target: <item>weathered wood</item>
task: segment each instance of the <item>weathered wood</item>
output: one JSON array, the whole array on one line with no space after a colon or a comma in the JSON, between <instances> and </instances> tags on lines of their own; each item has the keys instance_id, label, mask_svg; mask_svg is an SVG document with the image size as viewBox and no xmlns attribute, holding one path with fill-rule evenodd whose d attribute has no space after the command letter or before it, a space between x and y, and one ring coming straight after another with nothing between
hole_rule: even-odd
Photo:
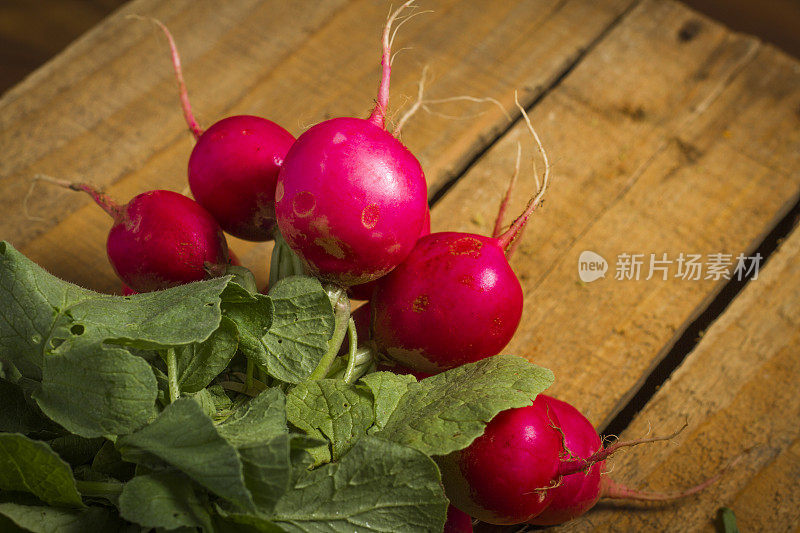
<instances>
[{"instance_id":1,"label":"weathered wood","mask_svg":"<svg viewBox=\"0 0 800 533\"><path fill-rule=\"evenodd\" d=\"M689 427L672 444L664 443L642 446L618 454L614 461L613 478L630 486L654 490L675 490L696 484L747 449L752 448L717 484L698 495L676 503L660 505L604 504L563 530L637 531L678 529L682 531L713 530L712 521L721 506L732 508L741 531L795 531L800 524L800 397L797 386L800 381L800 230L796 230L771 257L757 280L752 280L704 336L700 343L634 420L621 438L637 438L651 429L657 434L669 433L688 419Z\"/></svg>"},{"instance_id":2,"label":"weathered wood","mask_svg":"<svg viewBox=\"0 0 800 533\"><path fill-rule=\"evenodd\" d=\"M726 281L646 280L646 265L640 281L616 281L614 264L619 253L667 254L674 259L681 253L738 253L750 250L789 208L800 192L800 114L800 71L795 61L754 39L734 34L674 2L646 2L637 7L566 79L533 110L533 119L553 161L554 178L544 206L535 216L512 263L523 282L526 297L523 321L507 352L522 354L554 371L557 379L551 391L580 408L596 424L603 426L624 404L691 321ZM517 140L530 147L528 135L520 125L494 146L433 210L433 228L487 233L513 166ZM578 282L577 259L583 250L598 252L610 262L606 279L587 284ZM519 186L517 211L533 187L530 170ZM687 24L700 25L696 36L687 42L680 33Z\"/></svg>"},{"instance_id":3,"label":"weathered wood","mask_svg":"<svg viewBox=\"0 0 800 533\"><path fill-rule=\"evenodd\" d=\"M105 258L102 245L109 223L101 212L76 195L39 187L29 203L32 214L45 220L25 220L20 208L34 172L56 173L68 178L84 178L104 186L121 200L149 188L183 189L191 139L182 121L163 39L148 23L123 18L131 12L157 16L172 28L182 54L189 91L199 120L207 126L216 117L237 113L263 114L298 134L312 123L336 115L366 116L376 94L379 66L379 36L389 5L369 0L313 2L161 2L138 0L125 7L0 101L0 145L5 149L0 165L0 180L7 194L0 201L0 209L15 216L0 219L0 233L39 263L60 276L102 291L118 287ZM443 0L424 5L435 12L417 17L399 32L395 48L415 47L396 56L392 92L395 109L403 100L402 95L414 95L423 64L430 63L433 81L429 85L431 98L464 94L496 97L509 108L516 88L528 104L567 68L632 1L604 0L600 2L527 0L493 2L490 10L482 3ZM407 127L404 138L423 163L432 191L447 181L509 124L501 111L492 106L461 106L446 110L460 114L484 113L470 120L454 120L436 116L415 119ZM267 246L232 240L232 246L263 280Z\"/></svg>"}]
</instances>

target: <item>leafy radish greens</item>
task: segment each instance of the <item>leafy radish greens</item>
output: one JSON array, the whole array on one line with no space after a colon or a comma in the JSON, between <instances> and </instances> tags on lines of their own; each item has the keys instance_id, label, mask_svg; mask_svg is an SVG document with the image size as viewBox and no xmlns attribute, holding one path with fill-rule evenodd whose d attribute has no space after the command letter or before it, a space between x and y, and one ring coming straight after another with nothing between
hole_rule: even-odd
<instances>
[{"instance_id":1,"label":"leafy radish greens","mask_svg":"<svg viewBox=\"0 0 800 533\"><path fill-rule=\"evenodd\" d=\"M325 376L337 319L329 293L317 279L293 276L279 280L266 295L258 293L250 271L234 266L226 276L155 292L122 297L96 293L56 279L3 241L0 250L0 529L31 531L134 531L187 529L209 531L442 531L447 507L435 458L468 446L499 411L526 405L553 382L552 373L514 356L497 356L422 380L374 371L349 382L335 377L346 364L341 361Z\"/></svg>"}]
</instances>

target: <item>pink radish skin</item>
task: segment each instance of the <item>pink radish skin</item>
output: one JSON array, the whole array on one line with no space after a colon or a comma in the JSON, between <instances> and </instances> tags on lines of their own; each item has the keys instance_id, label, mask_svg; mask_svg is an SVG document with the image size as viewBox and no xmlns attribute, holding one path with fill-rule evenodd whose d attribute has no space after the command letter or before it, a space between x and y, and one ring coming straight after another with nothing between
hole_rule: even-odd
<instances>
[{"instance_id":1,"label":"pink radish skin","mask_svg":"<svg viewBox=\"0 0 800 533\"><path fill-rule=\"evenodd\" d=\"M425 178L419 162L404 145L384 128L389 95L392 26L397 16L414 1L409 0L390 15L384 28L382 47L382 75L376 104L370 118L337 118L315 125L300 136L287 154L280 172L275 196L278 225L284 238L312 275L345 288L375 280L388 273L409 254L421 231L428 208Z\"/></svg>"},{"instance_id":2,"label":"pink radish skin","mask_svg":"<svg viewBox=\"0 0 800 533\"><path fill-rule=\"evenodd\" d=\"M197 142L190 156L188 167L188 180L193 195L197 201L211 213L225 231L234 236L251 241L265 241L271 239L275 228L274 197L279 169L288 150L295 140L291 134L279 125L267 119L249 115L232 116L219 121L203 132L193 114L182 72L181 62L174 39L167 27L158 19L149 19L161 28L168 41L182 108L187 125L195 137Z\"/></svg>"},{"instance_id":3,"label":"pink radish skin","mask_svg":"<svg viewBox=\"0 0 800 533\"><path fill-rule=\"evenodd\" d=\"M107 244L107 253L112 266L120 279L136 292L148 292L223 274L228 260L227 245L222 231L217 223L205 209L191 199L172 191L156 190L137 195L114 215L114 224L109 233Z\"/></svg>"},{"instance_id":4,"label":"pink radish skin","mask_svg":"<svg viewBox=\"0 0 800 533\"><path fill-rule=\"evenodd\" d=\"M601 497L601 479L606 461L599 461L586 470L562 477L558 485L549 491L550 502L547 508L536 517L527 522L537 525L553 525L560 524L578 517L594 506ZM585 459L603 448L601 439L592 425L579 411L570 404L540 393L534 403L542 403L558 422L558 426L563 434L563 443L568 455Z\"/></svg>"},{"instance_id":5,"label":"pink radish skin","mask_svg":"<svg viewBox=\"0 0 800 533\"><path fill-rule=\"evenodd\" d=\"M366 120L354 118L337 118L318 124L301 135L289 151L279 174L275 205L279 228L286 241L302 260L310 273L322 279L347 287L368 282L387 274L409 254L421 231L427 210L427 191L424 175L416 158L390 133Z\"/></svg>"},{"instance_id":6,"label":"pink radish skin","mask_svg":"<svg viewBox=\"0 0 800 533\"><path fill-rule=\"evenodd\" d=\"M228 249L228 254L229 258L228 260L228 264L236 266L241 266L241 262L236 255L231 249ZM121 293L123 296L127 296L139 293L135 291L123 282L121 285Z\"/></svg>"},{"instance_id":7,"label":"pink radish skin","mask_svg":"<svg viewBox=\"0 0 800 533\"><path fill-rule=\"evenodd\" d=\"M447 517L443 532L444 533L473 533L472 518L452 505L448 505Z\"/></svg>"},{"instance_id":8,"label":"pink radish skin","mask_svg":"<svg viewBox=\"0 0 800 533\"><path fill-rule=\"evenodd\" d=\"M364 284L352 286L349 291L351 299L364 300L370 300L377 285L378 280L374 280L374 281ZM427 211L423 226L419 236L421 238L431 233L430 228L430 211Z\"/></svg>"},{"instance_id":9,"label":"pink radish skin","mask_svg":"<svg viewBox=\"0 0 800 533\"><path fill-rule=\"evenodd\" d=\"M504 525L524 523L534 517L548 506L550 498L548 488L556 475L562 448L561 435L552 427L547 410L540 403L529 406L502 412L489 422L484 433L464 449L439 459L446 495L454 506L480 520L493 524Z\"/></svg>"},{"instance_id":10,"label":"pink radish skin","mask_svg":"<svg viewBox=\"0 0 800 533\"><path fill-rule=\"evenodd\" d=\"M271 238L276 224L274 207L275 191L279 170L288 151L295 139L289 132L274 122L256 116L240 115L222 119L210 127L199 137L190 157L188 165L188 180L194 198L210 212L227 233L246 240L255 241L264 241Z\"/></svg>"},{"instance_id":11,"label":"pink radish skin","mask_svg":"<svg viewBox=\"0 0 800 533\"><path fill-rule=\"evenodd\" d=\"M122 206L107 195L87 183L75 183L39 174L36 178L65 188L89 194L98 205L111 216L114 222L107 239L107 254L112 267L120 279L131 289L137 292L149 292L204 279L224 275L228 262L228 246L220 226L208 212L196 202L178 193L164 190L153 190L138 195Z\"/></svg>"},{"instance_id":12,"label":"pink radish skin","mask_svg":"<svg viewBox=\"0 0 800 533\"><path fill-rule=\"evenodd\" d=\"M510 341L520 321L523 304L523 295L521 285L507 261L501 243L496 239L467 233L445 232L434 233L419 240L407 259L387 276L380 280L373 297L373 332L379 347L400 364L419 371L435 373L498 354Z\"/></svg>"}]
</instances>

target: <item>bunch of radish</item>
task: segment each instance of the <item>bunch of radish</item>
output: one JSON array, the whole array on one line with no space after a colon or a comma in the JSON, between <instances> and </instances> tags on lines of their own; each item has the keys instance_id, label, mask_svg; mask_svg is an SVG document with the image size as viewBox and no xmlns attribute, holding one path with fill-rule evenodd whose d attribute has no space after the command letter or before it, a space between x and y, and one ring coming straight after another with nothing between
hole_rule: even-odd
<instances>
[{"instance_id":1,"label":"bunch of radish","mask_svg":"<svg viewBox=\"0 0 800 533\"><path fill-rule=\"evenodd\" d=\"M305 272L322 280L341 303L345 293L369 301L352 315L337 321L337 332L357 331L367 357L362 373L375 368L426 376L499 354L513 337L522 317L523 295L521 284L507 260L549 185L549 166L546 153L522 105L517 106L544 160L545 173L526 209L502 232L505 196L493 236L453 232L431 232L425 175L419 161L386 126L391 66L392 25L411 0L391 14L383 31L381 81L375 106L368 118L344 117L317 123L295 139L288 131L268 119L246 115L224 118L203 131L192 114L175 43L166 26L156 21L168 38L185 118L197 141L188 160L188 182L194 199L169 191L148 191L122 206L87 184L48 180L89 194L114 220L107 242L108 258L127 290L144 293L224 274L233 259L222 231L250 241L277 240L294 254ZM617 443L606 448L588 420L570 404L540 394L526 407L504 411L491 420L484 434L468 447L438 460L451 505L446 531L472 531L471 517L494 524L558 524L584 514L601 498L663 499L684 496L704 489L716 477L680 494L639 493L614 483L604 474L605 459L620 447L642 442Z\"/></svg>"}]
</instances>

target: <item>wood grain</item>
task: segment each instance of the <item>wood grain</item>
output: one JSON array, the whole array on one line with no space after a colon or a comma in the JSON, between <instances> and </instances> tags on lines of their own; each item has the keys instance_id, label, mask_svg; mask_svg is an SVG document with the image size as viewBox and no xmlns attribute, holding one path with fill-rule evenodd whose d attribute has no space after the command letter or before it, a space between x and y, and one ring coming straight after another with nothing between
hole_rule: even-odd
<instances>
[{"instance_id":1,"label":"wood grain","mask_svg":"<svg viewBox=\"0 0 800 533\"><path fill-rule=\"evenodd\" d=\"M756 280L752 280L705 335L696 348L635 419L621 438L643 436L651 426L656 434L668 433L688 419L690 427L671 443L637 447L620 454L614 460L613 478L630 486L654 490L676 490L699 482L748 448L752 448L721 481L703 493L679 502L659 505L605 504L562 530L567 531L639 531L677 529L682 531L713 530L712 522L720 506L728 506L735 512L740 531L795 531L800 525L800 397L797 386L800 381L800 232L796 229L771 258Z\"/></svg>"},{"instance_id":2,"label":"wood grain","mask_svg":"<svg viewBox=\"0 0 800 533\"><path fill-rule=\"evenodd\" d=\"M554 179L543 208L536 214L512 264L523 282L526 303L522 323L507 352L521 354L554 371L557 378L551 392L574 404L600 427L614 416L692 320L723 286L726 280L645 279L647 266L639 281L615 281L615 263L619 253L666 254L674 259L682 253L726 253L734 256L752 249L795 201L800 191L800 115L800 72L796 62L781 53L750 38L737 35L673 2L646 2L638 6L568 77L533 110L533 117L553 161ZM499 141L455 186L433 212L433 228L488 233L515 158L517 140L532 145L521 125ZM598 252L610 262L606 278L587 284L578 282L577 259L583 250ZM533 184L529 165L527 176L521 183L516 210L520 209ZM701 30L688 42L679 38L683 26L699 23Z\"/></svg>"},{"instance_id":3,"label":"wood grain","mask_svg":"<svg viewBox=\"0 0 800 533\"><path fill-rule=\"evenodd\" d=\"M0 209L15 215L0 219L0 235L57 275L98 290L111 291L118 287L104 256L103 243L109 223L99 210L77 195L38 187L29 203L32 214L45 220L26 220L20 209L34 172L57 173L68 178L84 178L105 187L122 200L149 188L185 189L185 167L192 144L179 110L162 37L148 24L123 18L131 12L159 17L173 30L183 57L186 81L200 122L207 125L215 118L237 113L253 113L269 117L297 134L313 123L335 115L367 116L375 94L379 71L378 40L389 3L369 1L283 2L240 1L234 3L136 0L102 24L0 101L0 144L5 150L0 165L0 181L8 193L0 202ZM405 95L415 94L423 63L431 64L430 98L466 94L497 97L509 109L516 88L528 104L567 69L581 53L631 4L630 0L605 0L598 2L537 0L495 1L488 10L480 3L443 0L424 4L435 12L417 17L398 33L396 49L414 46L398 55L394 64L393 105L397 110ZM492 106L461 106L439 109L459 116L484 113L467 121L420 115L408 125L404 138L423 163L432 192L450 180L509 124L502 112ZM267 246L232 240L232 246L263 280Z\"/></svg>"}]
</instances>

